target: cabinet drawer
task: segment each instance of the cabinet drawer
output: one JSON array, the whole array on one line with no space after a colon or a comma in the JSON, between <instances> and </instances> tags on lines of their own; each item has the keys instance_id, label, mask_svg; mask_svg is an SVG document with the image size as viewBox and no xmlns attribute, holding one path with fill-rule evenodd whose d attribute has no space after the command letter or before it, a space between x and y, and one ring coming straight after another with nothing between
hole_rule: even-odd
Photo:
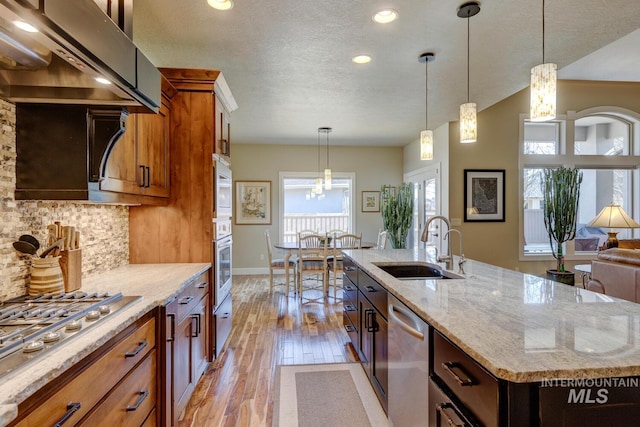
<instances>
[{"instance_id":1,"label":"cabinet drawer","mask_svg":"<svg viewBox=\"0 0 640 427\"><path fill-rule=\"evenodd\" d=\"M442 427L459 426L470 427L479 425L476 420L452 401L431 378L429 379L428 392L428 413L429 427Z\"/></svg>"},{"instance_id":2,"label":"cabinet drawer","mask_svg":"<svg viewBox=\"0 0 640 427\"><path fill-rule=\"evenodd\" d=\"M434 353L433 372L442 381L468 410L485 426L497 426L499 422L499 384L497 380L469 356L446 339L439 332L435 331L433 341Z\"/></svg>"},{"instance_id":3,"label":"cabinet drawer","mask_svg":"<svg viewBox=\"0 0 640 427\"><path fill-rule=\"evenodd\" d=\"M214 315L215 317L215 357L218 357L231 331L232 325L232 296L228 295L220 306L216 311Z\"/></svg>"},{"instance_id":4,"label":"cabinet drawer","mask_svg":"<svg viewBox=\"0 0 640 427\"><path fill-rule=\"evenodd\" d=\"M16 425L21 426L36 426L53 425L71 411L74 406L80 405L72 414L68 421L70 425L75 423L88 413L109 391L155 347L155 319L152 318L113 346L113 348L93 362L89 367L54 394Z\"/></svg>"},{"instance_id":5,"label":"cabinet drawer","mask_svg":"<svg viewBox=\"0 0 640 427\"><path fill-rule=\"evenodd\" d=\"M350 321L353 325L358 325L359 323L359 314L358 307L357 303L352 303L348 301L345 298L343 308L344 316L348 317Z\"/></svg>"},{"instance_id":6,"label":"cabinet drawer","mask_svg":"<svg viewBox=\"0 0 640 427\"><path fill-rule=\"evenodd\" d=\"M208 292L208 273L206 272L201 275L190 285L178 294L176 301L177 311L176 316L178 322L182 321L193 309Z\"/></svg>"},{"instance_id":7,"label":"cabinet drawer","mask_svg":"<svg viewBox=\"0 0 640 427\"><path fill-rule=\"evenodd\" d=\"M358 269L356 265L350 258L346 257L344 257L343 263L343 267L344 275L345 275L350 279L352 283L357 284L358 276L357 278L358 270Z\"/></svg>"},{"instance_id":8,"label":"cabinet drawer","mask_svg":"<svg viewBox=\"0 0 640 427\"><path fill-rule=\"evenodd\" d=\"M357 305L357 299L358 289L345 272L343 275L343 301L345 305L349 302L354 305Z\"/></svg>"},{"instance_id":9,"label":"cabinet drawer","mask_svg":"<svg viewBox=\"0 0 640 427\"><path fill-rule=\"evenodd\" d=\"M388 317L388 303L387 292L385 288L361 270L358 270L358 287L360 291L374 306L382 315L386 320Z\"/></svg>"},{"instance_id":10,"label":"cabinet drawer","mask_svg":"<svg viewBox=\"0 0 640 427\"><path fill-rule=\"evenodd\" d=\"M155 427L158 425L157 418L157 412L155 408L154 408L145 421L142 425L142 427Z\"/></svg>"},{"instance_id":11,"label":"cabinet drawer","mask_svg":"<svg viewBox=\"0 0 640 427\"><path fill-rule=\"evenodd\" d=\"M348 317L346 312L343 312L343 325L350 339L356 350L356 353L359 352L358 337L358 329L354 325L349 317Z\"/></svg>"},{"instance_id":12,"label":"cabinet drawer","mask_svg":"<svg viewBox=\"0 0 640 427\"><path fill-rule=\"evenodd\" d=\"M156 382L156 353L153 349L142 363L126 376L127 377L114 388L109 395L80 425L89 427L98 426L141 426L156 404L157 391Z\"/></svg>"}]
</instances>

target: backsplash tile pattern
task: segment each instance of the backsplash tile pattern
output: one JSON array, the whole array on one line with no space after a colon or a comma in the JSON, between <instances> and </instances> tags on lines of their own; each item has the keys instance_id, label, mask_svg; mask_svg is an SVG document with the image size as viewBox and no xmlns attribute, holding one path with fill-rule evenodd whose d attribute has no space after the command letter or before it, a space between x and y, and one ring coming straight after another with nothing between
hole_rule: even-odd
<instances>
[{"instance_id":1,"label":"backsplash tile pattern","mask_svg":"<svg viewBox=\"0 0 640 427\"><path fill-rule=\"evenodd\" d=\"M18 201L14 200L16 155L15 132L15 106L0 99L0 301L16 296L25 294L29 279L31 257L23 255L14 250L12 244L21 234L33 234L42 245L46 244L46 226L56 221L75 226L81 232L80 245L82 252L82 269L83 277L89 274L104 271L128 263L128 210L127 206L107 205L60 201Z\"/></svg>"}]
</instances>

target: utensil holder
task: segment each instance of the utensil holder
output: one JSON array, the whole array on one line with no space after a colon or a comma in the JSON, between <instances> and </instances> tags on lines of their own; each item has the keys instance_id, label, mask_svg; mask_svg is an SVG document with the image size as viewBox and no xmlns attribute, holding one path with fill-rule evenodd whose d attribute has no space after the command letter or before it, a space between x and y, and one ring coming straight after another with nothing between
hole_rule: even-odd
<instances>
[{"instance_id":1,"label":"utensil holder","mask_svg":"<svg viewBox=\"0 0 640 427\"><path fill-rule=\"evenodd\" d=\"M81 249L74 249L72 250L66 250L61 252L60 261L59 263L62 271L65 292L70 292L78 289L81 287L82 273L82 264Z\"/></svg>"},{"instance_id":2,"label":"utensil holder","mask_svg":"<svg viewBox=\"0 0 640 427\"><path fill-rule=\"evenodd\" d=\"M40 294L51 293L55 293L56 294L64 292L64 281L61 267L59 263L60 257L49 257L45 258L33 258L29 287L28 292L31 296Z\"/></svg>"}]
</instances>

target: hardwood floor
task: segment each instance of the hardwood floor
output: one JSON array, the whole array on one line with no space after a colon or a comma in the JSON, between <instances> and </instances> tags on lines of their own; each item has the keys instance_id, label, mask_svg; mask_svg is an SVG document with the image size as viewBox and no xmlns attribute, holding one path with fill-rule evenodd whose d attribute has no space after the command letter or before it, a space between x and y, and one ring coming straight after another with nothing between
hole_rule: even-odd
<instances>
[{"instance_id":1,"label":"hardwood floor","mask_svg":"<svg viewBox=\"0 0 640 427\"><path fill-rule=\"evenodd\" d=\"M333 289L326 303L317 303L310 299L301 299L284 295L284 286L274 286L273 293L269 293L268 276L234 276L232 293L233 299L233 328L221 356L211 364L200 381L180 421L180 426L271 426L274 394L274 377L276 365L339 363L357 360L342 324L342 308L341 291L338 291L338 299L333 299Z\"/></svg>"}]
</instances>

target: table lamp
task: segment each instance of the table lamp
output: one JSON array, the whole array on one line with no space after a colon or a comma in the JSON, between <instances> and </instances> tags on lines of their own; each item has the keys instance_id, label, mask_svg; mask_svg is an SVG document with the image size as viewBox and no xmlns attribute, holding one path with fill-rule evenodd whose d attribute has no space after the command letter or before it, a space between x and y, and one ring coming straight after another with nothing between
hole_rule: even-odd
<instances>
[{"instance_id":1,"label":"table lamp","mask_svg":"<svg viewBox=\"0 0 640 427\"><path fill-rule=\"evenodd\" d=\"M617 233L619 233L613 229L628 228L640 228L640 224L638 223L626 213L620 205L611 204L604 207L600 212L588 225L589 226L612 229L608 232L608 238L603 246L606 248L618 247Z\"/></svg>"}]
</instances>

